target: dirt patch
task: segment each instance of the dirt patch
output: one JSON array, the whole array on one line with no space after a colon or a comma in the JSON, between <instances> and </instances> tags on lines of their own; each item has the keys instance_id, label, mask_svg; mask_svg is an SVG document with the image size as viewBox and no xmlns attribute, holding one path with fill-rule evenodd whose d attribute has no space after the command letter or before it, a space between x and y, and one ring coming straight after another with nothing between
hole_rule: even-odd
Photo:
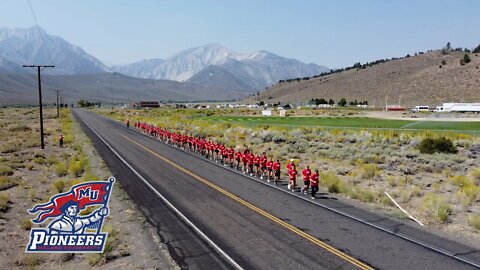
<instances>
[{"instance_id":1,"label":"dirt patch","mask_svg":"<svg viewBox=\"0 0 480 270\"><path fill-rule=\"evenodd\" d=\"M70 186L84 180L106 180L110 173L90 142L77 123L73 121L68 110L64 110L60 119L56 118L55 109L44 110L46 142L45 150L39 150L39 135L38 110L31 108L8 108L1 110L0 135L4 138L0 144L0 265L5 269L14 269L37 268L56 269L60 267L68 269L89 269L93 267L101 269L179 269L160 240L155 229L146 220L123 190L119 181L115 182L110 200L110 214L104 224L104 231L108 231L112 249L106 254L24 254L25 248L28 242L29 230L32 226L30 219L34 218L26 211L36 204L45 202L55 193L68 190ZM57 138L60 133L65 134L65 147L59 147ZM43 223L40 227L46 227ZM75 167L80 164L80 168Z\"/></svg>"}]
</instances>

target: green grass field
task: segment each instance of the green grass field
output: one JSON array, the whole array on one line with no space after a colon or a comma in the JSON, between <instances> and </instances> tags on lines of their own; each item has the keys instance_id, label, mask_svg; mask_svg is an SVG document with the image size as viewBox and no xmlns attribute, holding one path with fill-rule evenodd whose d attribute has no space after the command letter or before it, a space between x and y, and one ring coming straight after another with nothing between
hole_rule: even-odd
<instances>
[{"instance_id":1,"label":"green grass field","mask_svg":"<svg viewBox=\"0 0 480 270\"><path fill-rule=\"evenodd\" d=\"M312 126L334 128L365 128L398 129L431 130L464 131L476 132L480 132L480 122L463 122L441 121L421 121L399 120L380 119L361 117L263 117L241 116L215 116L201 116L202 119L214 122L219 122L237 124L248 126L259 126L263 125L292 127L307 126Z\"/></svg>"}]
</instances>

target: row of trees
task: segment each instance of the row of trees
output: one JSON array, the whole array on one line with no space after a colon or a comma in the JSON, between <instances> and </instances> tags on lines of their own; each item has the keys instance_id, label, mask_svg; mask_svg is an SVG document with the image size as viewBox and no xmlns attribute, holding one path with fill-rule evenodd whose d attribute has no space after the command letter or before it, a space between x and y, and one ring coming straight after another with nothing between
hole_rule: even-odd
<instances>
[{"instance_id":1,"label":"row of trees","mask_svg":"<svg viewBox=\"0 0 480 270\"><path fill-rule=\"evenodd\" d=\"M339 102L337 104L342 107L346 106L348 104L351 106L364 105L368 105L368 101L359 101L356 99L353 101L347 102L346 98L341 98ZM313 105L327 105L333 106L335 103L336 102L332 99L327 100L323 98L319 99L318 98L314 99L312 98L309 102L308 104Z\"/></svg>"}]
</instances>

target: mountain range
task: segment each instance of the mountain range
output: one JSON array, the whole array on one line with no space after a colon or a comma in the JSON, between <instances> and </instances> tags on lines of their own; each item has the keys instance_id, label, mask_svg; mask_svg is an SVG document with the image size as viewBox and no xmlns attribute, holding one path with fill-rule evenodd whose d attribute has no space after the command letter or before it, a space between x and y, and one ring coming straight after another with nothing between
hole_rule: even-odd
<instances>
[{"instance_id":1,"label":"mountain range","mask_svg":"<svg viewBox=\"0 0 480 270\"><path fill-rule=\"evenodd\" d=\"M225 48L218 44L207 44L207 45L186 50L165 60L159 59L144 60L130 65L112 67L113 70L128 75L138 77L154 79L165 79L179 81L186 81L199 72L210 66L214 65L222 68L254 89L262 89L275 83L282 79L317 75L330 69L326 67L313 64L306 64L294 59L285 58L266 51L261 51L244 54L232 51Z\"/></svg>"},{"instance_id":2,"label":"mountain range","mask_svg":"<svg viewBox=\"0 0 480 270\"><path fill-rule=\"evenodd\" d=\"M9 76L1 76L5 81L0 81L3 92L10 91L14 100L16 90L12 87L20 85L13 83L12 79L19 74L32 74L32 69L22 68L22 64L34 64L55 65L55 68L45 69L41 74L60 76L67 76L68 80L78 81L73 77L88 74L97 74L108 77L107 73L118 72L131 77L131 82L140 79L148 79L146 84L134 84L140 88L144 85L151 85L152 80L156 80L155 85L160 89L167 89L163 85L168 85L170 91L182 93L184 89L190 89L186 95L180 94L177 98L182 97L186 100L207 100L240 99L257 92L283 79L316 75L331 69L314 64L306 64L294 59L285 58L266 51L261 51L245 54L232 51L217 44L211 44L186 50L166 59L153 58L122 66L108 66L78 46L71 44L60 37L51 35L41 28L37 26L31 28L21 29L0 28L0 73L9 73ZM142 88L131 89L131 95L141 99L135 92L145 92ZM65 77L57 78L53 76L48 80L53 81L65 82ZM75 85L79 89L88 92L83 85ZM59 88L70 88L58 84ZM159 96L174 97L168 94ZM117 100L126 99L124 95ZM21 96L18 100L25 100ZM85 85L96 85L89 83Z\"/></svg>"}]
</instances>

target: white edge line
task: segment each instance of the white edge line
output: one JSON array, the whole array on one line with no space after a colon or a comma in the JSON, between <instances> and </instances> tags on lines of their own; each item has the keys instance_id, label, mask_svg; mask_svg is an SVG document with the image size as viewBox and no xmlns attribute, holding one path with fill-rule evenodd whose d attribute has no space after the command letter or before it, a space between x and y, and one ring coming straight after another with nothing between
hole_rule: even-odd
<instances>
[{"instance_id":1,"label":"white edge line","mask_svg":"<svg viewBox=\"0 0 480 270\"><path fill-rule=\"evenodd\" d=\"M181 212L172 204L158 191L142 176L127 162L98 134L96 130L84 120L82 120L99 138L128 168L149 187L157 196L187 224L190 227L199 235L213 248L220 254L233 266L237 269L242 270L244 269L236 262L224 251L207 236L192 222Z\"/></svg>"}]
</instances>

